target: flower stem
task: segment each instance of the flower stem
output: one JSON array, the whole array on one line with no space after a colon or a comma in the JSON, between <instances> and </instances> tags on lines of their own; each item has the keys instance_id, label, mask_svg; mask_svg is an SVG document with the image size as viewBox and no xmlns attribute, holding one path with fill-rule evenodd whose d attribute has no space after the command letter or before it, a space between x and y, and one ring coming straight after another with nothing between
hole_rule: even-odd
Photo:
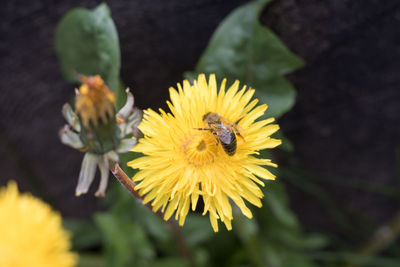
<instances>
[{"instance_id":1,"label":"flower stem","mask_svg":"<svg viewBox=\"0 0 400 267\"><path fill-rule=\"evenodd\" d=\"M394 215L394 216L390 221L385 224L381 225L374 233L371 238L364 243L358 250L359 255L363 256L372 257L376 255L382 251L395 241L400 235L400 211ZM360 266L363 264L357 264L353 261L349 260L345 266L348 267L353 267Z\"/></svg>"},{"instance_id":2,"label":"flower stem","mask_svg":"<svg viewBox=\"0 0 400 267\"><path fill-rule=\"evenodd\" d=\"M166 222L170 229L178 245L179 251L182 257L186 259L192 266L193 263L189 248L187 244L184 236L180 228L175 221L171 219L167 221L164 220L164 213L159 210L154 212L161 221ZM135 188L136 184L132 181L120 167L118 163L113 163L115 164L110 164L110 170L112 173L123 186L140 202L143 203L143 198ZM143 204L152 211L152 207L150 203Z\"/></svg>"},{"instance_id":3,"label":"flower stem","mask_svg":"<svg viewBox=\"0 0 400 267\"><path fill-rule=\"evenodd\" d=\"M399 237L400 233L400 213L397 213L390 221L383 225L379 227L370 240L363 244L359 251L361 254L368 255L373 255L378 253L387 247Z\"/></svg>"}]
</instances>

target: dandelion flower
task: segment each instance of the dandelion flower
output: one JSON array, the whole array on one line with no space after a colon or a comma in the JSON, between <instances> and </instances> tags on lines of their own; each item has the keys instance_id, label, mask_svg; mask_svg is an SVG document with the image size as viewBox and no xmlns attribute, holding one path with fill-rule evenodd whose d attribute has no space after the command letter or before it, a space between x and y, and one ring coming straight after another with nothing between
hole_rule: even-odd
<instances>
[{"instance_id":1,"label":"dandelion flower","mask_svg":"<svg viewBox=\"0 0 400 267\"><path fill-rule=\"evenodd\" d=\"M187 81L183 81L183 86L178 84L178 90L170 88L170 94L171 102L167 101L171 114L159 109L160 114L150 109L145 111L143 120L138 127L144 135L133 150L145 154L127 164L131 167L139 170L132 179L137 182L141 182L135 187L141 195L145 195L144 203L151 202L154 211L161 209L165 214L164 219L168 220L175 211L175 217L182 227L190 207L195 210L200 195L204 202L203 216L208 213L213 230L218 232L218 219L224 223L228 230L231 230L232 212L231 201L237 205L245 216L252 219L252 213L246 205L244 200L258 207L262 206L261 199L263 194L259 187L265 184L259 179L275 179L275 176L262 166L277 166L268 159L257 158L258 151L278 146L282 142L269 136L279 129L279 125L273 124L274 118L261 119L267 108L266 104L256 106L258 99L251 100L254 93L253 89L246 90L246 85L239 91L239 81L234 82L229 89L225 91L226 79L223 80L218 91L215 75L210 75L208 84L205 75L201 73L192 85ZM214 132L207 129L207 125L203 119L209 112L217 114L227 123L238 129L236 136L236 150L230 155L226 152Z\"/></svg>"},{"instance_id":2,"label":"dandelion flower","mask_svg":"<svg viewBox=\"0 0 400 267\"><path fill-rule=\"evenodd\" d=\"M28 194L19 194L16 182L9 182L8 187L0 189L0 266L27 267L66 267L75 266L77 261L77 256L69 250L71 246L68 233L62 227L62 220L60 215L52 210L49 205Z\"/></svg>"}]
</instances>

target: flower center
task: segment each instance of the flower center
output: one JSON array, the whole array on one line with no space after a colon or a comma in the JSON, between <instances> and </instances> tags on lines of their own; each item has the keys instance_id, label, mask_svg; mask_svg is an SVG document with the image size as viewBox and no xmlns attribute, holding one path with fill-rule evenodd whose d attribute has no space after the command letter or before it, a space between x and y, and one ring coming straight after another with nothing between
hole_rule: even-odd
<instances>
[{"instance_id":1,"label":"flower center","mask_svg":"<svg viewBox=\"0 0 400 267\"><path fill-rule=\"evenodd\" d=\"M196 166L200 166L208 164L213 162L215 158L217 151L217 144L214 138L210 132L206 131L202 131L198 130L198 132L194 132L194 134L185 138L182 146L184 155L188 161L192 164Z\"/></svg>"},{"instance_id":2,"label":"flower center","mask_svg":"<svg viewBox=\"0 0 400 267\"><path fill-rule=\"evenodd\" d=\"M200 152L206 149L207 145L206 147L206 144L204 140L201 140L197 147L197 150Z\"/></svg>"}]
</instances>

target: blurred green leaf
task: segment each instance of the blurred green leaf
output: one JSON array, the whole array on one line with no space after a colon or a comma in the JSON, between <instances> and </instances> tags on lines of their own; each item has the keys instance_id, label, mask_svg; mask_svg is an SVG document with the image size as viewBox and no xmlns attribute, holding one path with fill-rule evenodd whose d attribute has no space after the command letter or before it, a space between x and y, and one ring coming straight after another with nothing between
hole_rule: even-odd
<instances>
[{"instance_id":1,"label":"blurred green leaf","mask_svg":"<svg viewBox=\"0 0 400 267\"><path fill-rule=\"evenodd\" d=\"M81 253L80 252L79 257L78 267L104 267L106 266L103 258L100 254L93 254Z\"/></svg>"},{"instance_id":2,"label":"blurred green leaf","mask_svg":"<svg viewBox=\"0 0 400 267\"><path fill-rule=\"evenodd\" d=\"M209 261L209 257L210 257L208 248L206 247L197 247L194 249L192 249L193 259L194 257L195 266L199 267L206 266L210 266L211 264Z\"/></svg>"},{"instance_id":3,"label":"blurred green leaf","mask_svg":"<svg viewBox=\"0 0 400 267\"><path fill-rule=\"evenodd\" d=\"M400 260L397 258L392 258L376 256L369 256L355 253L338 251L336 252L318 252L311 254L312 258L319 260L320 262L333 263L333 265L328 266L366 266L377 267L375 266L384 267L395 267L400 266Z\"/></svg>"},{"instance_id":4,"label":"blurred green leaf","mask_svg":"<svg viewBox=\"0 0 400 267\"><path fill-rule=\"evenodd\" d=\"M262 248L260 245L260 239L258 233L258 227L256 219L249 219L245 217L241 213L241 212L237 206L234 206L233 209L235 220L233 221L233 225L235 232L238 236L244 245L244 247L248 256L248 260L255 266L263 266L264 264L261 250Z\"/></svg>"},{"instance_id":5,"label":"blurred green leaf","mask_svg":"<svg viewBox=\"0 0 400 267\"><path fill-rule=\"evenodd\" d=\"M279 225L283 225L289 228L293 228L298 226L298 222L294 214L289 210L288 205L288 200L282 184L275 182L267 183L266 184L266 190L264 190L265 195L263 199L264 205L268 206L271 211L273 215L279 223Z\"/></svg>"},{"instance_id":6,"label":"blurred green leaf","mask_svg":"<svg viewBox=\"0 0 400 267\"><path fill-rule=\"evenodd\" d=\"M239 261L243 259L247 260L244 248L240 241L234 233L235 229L233 225L233 231L227 231L225 226L221 226L218 233L213 234L210 240L206 243L204 247L208 251L209 263L205 266L235 266L234 263Z\"/></svg>"},{"instance_id":7,"label":"blurred green leaf","mask_svg":"<svg viewBox=\"0 0 400 267\"><path fill-rule=\"evenodd\" d=\"M186 76L192 78L199 73L215 73L221 80L224 76L231 82L238 79L243 83L256 88L256 96L263 102L269 104L269 109L266 115L278 117L288 110L293 106L295 97L295 91L291 85L287 82L283 76L303 66L303 61L288 50L282 42L277 38L273 32L259 23L259 15L263 9L270 0L260 0L251 2L236 9L222 22L214 33L206 49L197 64L195 69L195 73L187 73Z\"/></svg>"},{"instance_id":8,"label":"blurred green leaf","mask_svg":"<svg viewBox=\"0 0 400 267\"><path fill-rule=\"evenodd\" d=\"M265 262L264 266L282 267L291 266L302 267L306 267L315 266L310 259L307 254L301 251L286 250L285 247L280 246L276 246L276 244L272 243L264 244L262 254Z\"/></svg>"},{"instance_id":9,"label":"blurred green leaf","mask_svg":"<svg viewBox=\"0 0 400 267\"><path fill-rule=\"evenodd\" d=\"M294 145L291 141L291 140L286 137L283 133L282 129L280 129L280 130L273 134L272 137L277 139L281 139L282 140L282 144L278 146L278 149L282 150L289 153L294 152Z\"/></svg>"},{"instance_id":10,"label":"blurred green leaf","mask_svg":"<svg viewBox=\"0 0 400 267\"><path fill-rule=\"evenodd\" d=\"M74 250L83 250L92 248L101 245L101 234L99 230L92 221L72 218L65 218L63 221L65 228L72 233L72 244Z\"/></svg>"},{"instance_id":11,"label":"blurred green leaf","mask_svg":"<svg viewBox=\"0 0 400 267\"><path fill-rule=\"evenodd\" d=\"M275 181L267 181L264 191L265 196L263 200L264 206L256 212L260 227L260 234L261 242L264 248L264 258L265 266L315 266L307 252L323 248L327 245L328 241L325 236L317 234L304 234L298 221L294 213L290 210L287 195L283 184Z\"/></svg>"},{"instance_id":12,"label":"blurred green leaf","mask_svg":"<svg viewBox=\"0 0 400 267\"><path fill-rule=\"evenodd\" d=\"M101 4L93 10L89 10L84 8L77 8L70 11L62 18L56 30L55 37L55 47L64 77L70 82L77 82L77 74L90 75L100 74L108 86L117 93L119 89L120 53L118 34L114 23L110 15L110 10L106 4Z\"/></svg>"},{"instance_id":13,"label":"blurred green leaf","mask_svg":"<svg viewBox=\"0 0 400 267\"><path fill-rule=\"evenodd\" d=\"M111 207L112 213L117 217L121 219L133 221L140 225L145 231L148 235L154 238L158 241L157 245L161 242L167 242L171 238L169 229L166 226L158 217L140 202L136 199L122 186L117 182L113 181L108 190L105 200Z\"/></svg>"},{"instance_id":14,"label":"blurred green leaf","mask_svg":"<svg viewBox=\"0 0 400 267\"><path fill-rule=\"evenodd\" d=\"M210 240L214 233L210 226L210 222L208 217L206 216L202 216L198 214L189 214L187 217L183 230L185 234L187 243L191 246L193 246L198 245L207 241Z\"/></svg>"},{"instance_id":15,"label":"blurred green leaf","mask_svg":"<svg viewBox=\"0 0 400 267\"><path fill-rule=\"evenodd\" d=\"M108 266L116 267L125 266L144 265L146 264L155 257L155 252L144 231L135 221L122 219L112 214L104 213L97 213L95 216L95 222L102 231L104 240L104 247Z\"/></svg>"},{"instance_id":16,"label":"blurred green leaf","mask_svg":"<svg viewBox=\"0 0 400 267\"><path fill-rule=\"evenodd\" d=\"M164 259L158 260L151 264L152 267L186 267L189 265L183 259L179 258L168 258Z\"/></svg>"}]
</instances>

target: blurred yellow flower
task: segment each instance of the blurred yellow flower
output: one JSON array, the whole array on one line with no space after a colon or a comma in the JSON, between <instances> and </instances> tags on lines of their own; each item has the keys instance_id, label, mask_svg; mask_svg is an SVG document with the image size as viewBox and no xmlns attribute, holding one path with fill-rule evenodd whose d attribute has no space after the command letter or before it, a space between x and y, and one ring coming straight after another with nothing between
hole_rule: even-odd
<instances>
[{"instance_id":1,"label":"blurred yellow flower","mask_svg":"<svg viewBox=\"0 0 400 267\"><path fill-rule=\"evenodd\" d=\"M70 247L70 242L68 233L62 227L62 220L59 214L51 210L51 206L28 194L20 194L15 182L11 181L6 188L0 188L0 266L9 267L66 267L75 266L77 262L77 255L69 251Z\"/></svg>"},{"instance_id":2,"label":"blurred yellow flower","mask_svg":"<svg viewBox=\"0 0 400 267\"><path fill-rule=\"evenodd\" d=\"M260 179L275 179L275 176L262 166L277 166L268 159L256 158L258 151L278 146L282 142L269 136L279 129L279 125L273 124L274 118L258 120L267 109L267 104L256 106L258 99L251 100L254 93L253 89L246 90L246 85L240 91L238 80L225 92L226 78L218 91L215 75L211 75L207 84L205 75L201 74L192 86L187 80L183 81L183 87L178 83L178 90L170 88L171 102L166 101L172 113L167 113L160 109L160 114L150 109L144 111L144 118L138 127L144 134L132 151L140 152L145 155L127 163L130 167L140 169L132 179L141 182L135 187L144 198L145 203L152 201L153 210L156 211L161 208L165 213L164 219L168 220L174 212L179 224L183 225L190 207L195 210L200 195L204 202L203 216L208 212L213 230L218 231L218 218L226 225L227 229L231 230L232 210L230 199L236 204L245 216L252 219L252 213L243 200L245 200L258 207L262 206L261 199L263 194L258 185L265 186ZM208 122L209 114L214 114L219 120L213 123Z\"/></svg>"}]
</instances>

